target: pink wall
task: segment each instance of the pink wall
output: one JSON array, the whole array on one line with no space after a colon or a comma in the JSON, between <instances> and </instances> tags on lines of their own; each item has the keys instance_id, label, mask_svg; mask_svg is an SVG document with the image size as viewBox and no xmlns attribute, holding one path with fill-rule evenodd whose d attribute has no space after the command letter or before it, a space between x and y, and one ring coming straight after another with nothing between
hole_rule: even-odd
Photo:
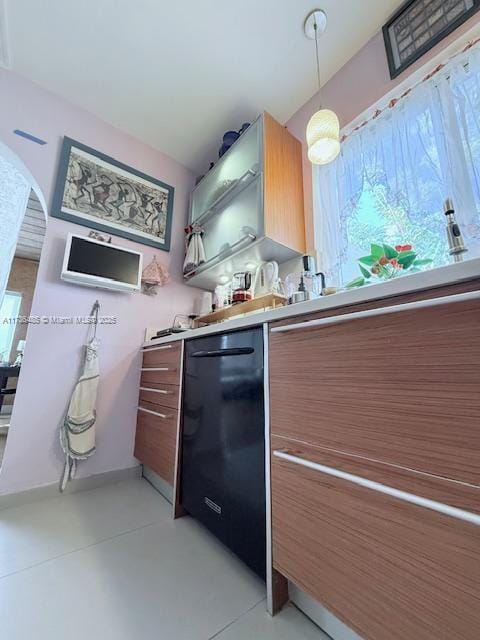
<instances>
[{"instance_id":1,"label":"pink wall","mask_svg":"<svg viewBox=\"0 0 480 640\"><path fill-rule=\"evenodd\" d=\"M88 233L86 228L49 217L31 315L87 316L94 300L99 298L102 315L117 316L117 325L99 327L101 378L97 411L97 452L91 459L80 464L78 476L83 476L134 465L133 449L139 374L139 351L145 327L170 325L176 312L190 312L197 290L185 287L180 279L183 256L183 230L186 220L189 193L194 185L194 175L175 161L13 73L0 69L0 140L18 155L39 184L49 206L52 200L57 164L63 136L67 135L120 160L175 187L171 252L167 253L119 238L114 238L115 243L141 250L147 265L154 254L171 272L172 282L151 298L142 294L132 295L91 289L61 282L60 275L66 233ZM58 440L58 428L78 373L79 359L86 332L82 326L29 325L25 354L0 481L0 494L13 492L58 481L62 468L62 455ZM42 147L14 135L12 131L18 127L46 140L48 144Z\"/></svg>"},{"instance_id":2,"label":"pink wall","mask_svg":"<svg viewBox=\"0 0 480 640\"><path fill-rule=\"evenodd\" d=\"M326 83L322 90L322 101L324 106L333 109L338 115L341 127L348 124L387 94L419 68L480 21L480 15L476 14L393 81L390 78L382 32L378 33ZM302 143L304 151L303 158L306 225L307 249L314 252L313 238L312 193L312 170L306 154L305 133L307 124L312 114L319 108L317 95L315 95L296 112L287 123L288 128Z\"/></svg>"}]
</instances>

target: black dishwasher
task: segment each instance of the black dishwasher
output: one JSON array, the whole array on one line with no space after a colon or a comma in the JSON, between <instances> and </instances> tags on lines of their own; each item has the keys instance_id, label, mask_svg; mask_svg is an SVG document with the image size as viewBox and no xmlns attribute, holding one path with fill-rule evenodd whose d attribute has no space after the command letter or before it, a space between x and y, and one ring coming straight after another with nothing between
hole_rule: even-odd
<instances>
[{"instance_id":1,"label":"black dishwasher","mask_svg":"<svg viewBox=\"0 0 480 640\"><path fill-rule=\"evenodd\" d=\"M185 351L181 501L184 508L202 523L264 580L266 568L264 396L263 387L263 331L258 328L187 340Z\"/></svg>"}]
</instances>

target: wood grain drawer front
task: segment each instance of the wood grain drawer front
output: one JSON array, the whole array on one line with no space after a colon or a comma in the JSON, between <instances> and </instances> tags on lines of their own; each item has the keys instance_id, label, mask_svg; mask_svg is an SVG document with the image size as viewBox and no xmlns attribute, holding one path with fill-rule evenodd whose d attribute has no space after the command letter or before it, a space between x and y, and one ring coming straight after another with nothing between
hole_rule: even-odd
<instances>
[{"instance_id":1,"label":"wood grain drawer front","mask_svg":"<svg viewBox=\"0 0 480 640\"><path fill-rule=\"evenodd\" d=\"M165 418L138 409L137 425L134 454L136 458L172 485L174 484L175 456L177 429L177 412L170 410Z\"/></svg>"},{"instance_id":2,"label":"wood grain drawer front","mask_svg":"<svg viewBox=\"0 0 480 640\"><path fill-rule=\"evenodd\" d=\"M181 355L181 341L173 343L150 348L143 351L143 367L152 367L179 366Z\"/></svg>"},{"instance_id":3,"label":"wood grain drawer front","mask_svg":"<svg viewBox=\"0 0 480 640\"><path fill-rule=\"evenodd\" d=\"M180 382L181 371L180 364L171 364L159 367L142 367L141 373L140 386L143 387L149 387L155 385L160 385L161 387L166 384L178 386Z\"/></svg>"},{"instance_id":4,"label":"wood grain drawer front","mask_svg":"<svg viewBox=\"0 0 480 640\"><path fill-rule=\"evenodd\" d=\"M273 456L272 461L272 526L274 567L327 608L367 640L449 640L453 639L476 640L480 637L480 527L475 525L320 472Z\"/></svg>"},{"instance_id":5,"label":"wood grain drawer front","mask_svg":"<svg viewBox=\"0 0 480 640\"><path fill-rule=\"evenodd\" d=\"M139 404L141 405L146 402L156 405L160 405L178 410L179 398L179 386L170 384L151 383L151 386L141 386L139 393Z\"/></svg>"},{"instance_id":6,"label":"wood grain drawer front","mask_svg":"<svg viewBox=\"0 0 480 640\"><path fill-rule=\"evenodd\" d=\"M271 450L280 451L299 458L308 460L318 464L337 469L343 472L405 492L480 516L480 488L470 485L451 480L413 471L342 453L332 453L331 451L288 440L282 437L271 436Z\"/></svg>"},{"instance_id":7,"label":"wood grain drawer front","mask_svg":"<svg viewBox=\"0 0 480 640\"><path fill-rule=\"evenodd\" d=\"M178 415L178 411L170 407L165 406L154 403L145 400L139 403L138 412L144 413L151 412L149 413L158 414L164 420L172 422L172 424L176 424L176 420Z\"/></svg>"},{"instance_id":8,"label":"wood grain drawer front","mask_svg":"<svg viewBox=\"0 0 480 640\"><path fill-rule=\"evenodd\" d=\"M435 307L419 308L383 316L361 317L350 321L281 333L270 333L270 379L271 429L274 434L474 484L480 484L480 303L479 298Z\"/></svg>"}]
</instances>

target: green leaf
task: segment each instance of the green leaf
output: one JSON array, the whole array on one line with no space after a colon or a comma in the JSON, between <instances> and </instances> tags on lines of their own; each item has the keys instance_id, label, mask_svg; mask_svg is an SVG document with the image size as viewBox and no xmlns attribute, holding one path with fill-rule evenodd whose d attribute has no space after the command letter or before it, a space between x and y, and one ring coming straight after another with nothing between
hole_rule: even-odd
<instances>
[{"instance_id":1,"label":"green leaf","mask_svg":"<svg viewBox=\"0 0 480 640\"><path fill-rule=\"evenodd\" d=\"M374 265L377 261L377 259L371 255L367 256L366 256L359 258L359 262L360 262L369 266L370 266Z\"/></svg>"},{"instance_id":2,"label":"green leaf","mask_svg":"<svg viewBox=\"0 0 480 640\"><path fill-rule=\"evenodd\" d=\"M399 254L392 246L385 244L383 244L383 249L385 256L389 259L396 258Z\"/></svg>"},{"instance_id":3,"label":"green leaf","mask_svg":"<svg viewBox=\"0 0 480 640\"><path fill-rule=\"evenodd\" d=\"M415 266L421 266L426 265L432 263L432 259L416 259L413 264Z\"/></svg>"},{"instance_id":4,"label":"green leaf","mask_svg":"<svg viewBox=\"0 0 480 640\"><path fill-rule=\"evenodd\" d=\"M384 256L384 249L382 245L375 244L371 244L371 256L377 260Z\"/></svg>"},{"instance_id":5,"label":"green leaf","mask_svg":"<svg viewBox=\"0 0 480 640\"><path fill-rule=\"evenodd\" d=\"M351 288L360 287L364 285L365 284L365 280L363 277L359 277L349 282L346 286L346 288Z\"/></svg>"},{"instance_id":6,"label":"green leaf","mask_svg":"<svg viewBox=\"0 0 480 640\"><path fill-rule=\"evenodd\" d=\"M407 269L412 266L415 261L417 255L413 252L408 255L403 255L409 253L410 252L401 252L398 258L398 262L402 265L404 269Z\"/></svg>"},{"instance_id":7,"label":"green leaf","mask_svg":"<svg viewBox=\"0 0 480 640\"><path fill-rule=\"evenodd\" d=\"M372 274L371 275L370 271L360 264L359 265L360 270L364 277L368 279L370 278Z\"/></svg>"}]
</instances>

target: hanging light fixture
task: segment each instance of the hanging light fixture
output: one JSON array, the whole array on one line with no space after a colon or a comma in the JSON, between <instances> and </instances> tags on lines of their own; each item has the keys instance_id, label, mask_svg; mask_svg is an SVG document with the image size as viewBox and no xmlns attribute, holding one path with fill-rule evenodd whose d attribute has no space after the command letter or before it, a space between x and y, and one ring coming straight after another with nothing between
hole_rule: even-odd
<instances>
[{"instance_id":1,"label":"hanging light fixture","mask_svg":"<svg viewBox=\"0 0 480 640\"><path fill-rule=\"evenodd\" d=\"M308 158L313 164L324 165L333 161L338 155L340 151L340 127L337 115L332 111L328 109L323 109L320 104L320 109L312 116L307 126L306 133L306 137L308 148ZM326 13L322 10L314 9L307 17L304 24L304 31L307 38L315 40L318 87L318 93L320 97L321 92L320 71L318 45L318 37L325 32L327 21Z\"/></svg>"}]
</instances>

